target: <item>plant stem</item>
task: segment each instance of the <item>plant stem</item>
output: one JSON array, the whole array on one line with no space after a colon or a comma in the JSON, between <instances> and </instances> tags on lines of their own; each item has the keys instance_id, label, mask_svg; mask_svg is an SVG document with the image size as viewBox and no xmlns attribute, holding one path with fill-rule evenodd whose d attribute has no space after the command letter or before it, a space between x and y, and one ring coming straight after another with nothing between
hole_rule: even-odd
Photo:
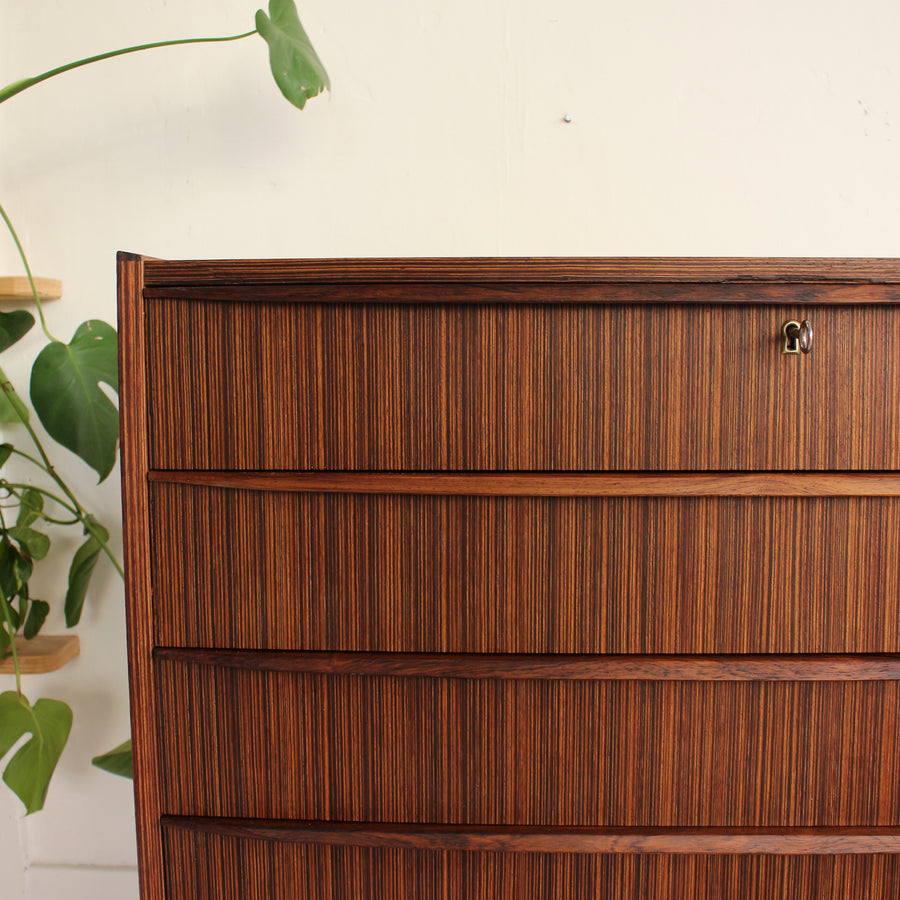
<instances>
[{"instance_id":1,"label":"plant stem","mask_svg":"<svg viewBox=\"0 0 900 900\"><path fill-rule=\"evenodd\" d=\"M40 461L28 456L33 463L43 469L61 489L72 505L62 504L80 518L85 530L95 538L120 575L124 580L124 572L120 563L110 549L105 538L95 526L87 512L67 485L55 470L38 436L30 422L28 412L1 366L0 368L0 388L5 391L13 408L29 435L40 456ZM0 213L15 243L26 270L34 299L37 305L44 334L52 341L56 341L46 327L40 301L25 252L12 223L1 204Z\"/></svg>"},{"instance_id":2,"label":"plant stem","mask_svg":"<svg viewBox=\"0 0 900 900\"><path fill-rule=\"evenodd\" d=\"M91 518L72 491L54 468L37 434L31 425L21 400L2 368L0 366L0 386L7 394L23 425L26 429L39 454L41 461L33 460L34 463L44 470L63 492L70 503L63 503L56 498L66 508L79 518L86 532L95 538L103 551L113 564L120 576L124 579L124 571L116 556L112 553L104 536L96 527Z\"/></svg>"},{"instance_id":3,"label":"plant stem","mask_svg":"<svg viewBox=\"0 0 900 900\"><path fill-rule=\"evenodd\" d=\"M10 645L16 682L17 697L22 698L21 679L21 674L18 659L17 649L15 645L16 630L13 625L12 620L10 616L8 602L4 597L0 597L0 607L2 610L10 640ZM6 530L5 521L1 511L0 513L0 526L5 533Z\"/></svg>"},{"instance_id":4,"label":"plant stem","mask_svg":"<svg viewBox=\"0 0 900 900\"><path fill-rule=\"evenodd\" d=\"M0 204L0 216L4 221L13 239L18 251L20 257L24 265L32 295L38 311L42 329L48 340L54 341L56 340L49 331L46 324L41 301L35 284L31 269L22 245L14 227L3 207Z\"/></svg>"},{"instance_id":5,"label":"plant stem","mask_svg":"<svg viewBox=\"0 0 900 900\"><path fill-rule=\"evenodd\" d=\"M45 489L29 484L10 482L4 480L0 480L0 490L4 490L9 489L12 493L16 490L33 490L52 500L77 517L75 521L81 521L81 517L78 510L75 509L56 495Z\"/></svg>"},{"instance_id":6,"label":"plant stem","mask_svg":"<svg viewBox=\"0 0 900 900\"><path fill-rule=\"evenodd\" d=\"M226 42L240 40L257 33L256 28L251 31L228 37L183 39L164 41L134 46L104 53L72 62L45 72L39 75L24 79L8 85L0 91L0 103L4 102L22 91L50 78L76 68L118 56L146 50L170 46L189 44Z\"/></svg>"}]
</instances>

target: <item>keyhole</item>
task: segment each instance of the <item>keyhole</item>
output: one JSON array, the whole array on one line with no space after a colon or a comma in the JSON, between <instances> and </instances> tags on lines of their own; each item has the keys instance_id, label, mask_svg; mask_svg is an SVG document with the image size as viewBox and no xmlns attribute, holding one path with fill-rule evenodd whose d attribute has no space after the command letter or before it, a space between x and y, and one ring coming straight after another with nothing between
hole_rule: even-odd
<instances>
[{"instance_id":1,"label":"keyhole","mask_svg":"<svg viewBox=\"0 0 900 900\"><path fill-rule=\"evenodd\" d=\"M800 352L798 336L799 334L800 323L796 321L792 320L784 323L782 330L783 338L784 342L782 350L782 354L799 354Z\"/></svg>"},{"instance_id":2,"label":"keyhole","mask_svg":"<svg viewBox=\"0 0 900 900\"><path fill-rule=\"evenodd\" d=\"M807 354L812 350L813 330L810 320L805 320L801 323L793 320L785 323L782 328L784 342L782 354Z\"/></svg>"}]
</instances>

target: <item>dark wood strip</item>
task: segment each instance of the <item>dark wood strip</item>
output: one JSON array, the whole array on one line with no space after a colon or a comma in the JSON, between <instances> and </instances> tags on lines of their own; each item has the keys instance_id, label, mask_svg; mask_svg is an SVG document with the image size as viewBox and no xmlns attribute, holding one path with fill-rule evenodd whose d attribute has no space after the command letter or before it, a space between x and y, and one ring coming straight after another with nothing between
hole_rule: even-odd
<instances>
[{"instance_id":1,"label":"dark wood strip","mask_svg":"<svg viewBox=\"0 0 900 900\"><path fill-rule=\"evenodd\" d=\"M161 823L165 828L279 842L344 846L506 852L570 853L664 853L719 854L723 853L782 854L821 854L900 853L900 828L802 828L792 829L738 828L722 829L554 828L518 827L514 828L338 823L312 822L275 822L259 820L164 816Z\"/></svg>"},{"instance_id":2,"label":"dark wood strip","mask_svg":"<svg viewBox=\"0 0 900 900\"><path fill-rule=\"evenodd\" d=\"M151 470L147 477L150 482L266 491L371 494L564 497L639 496L643 497L714 496L900 496L900 473L792 473L774 472L752 473L664 473L554 474L528 472L491 474L461 473L457 474L374 472L262 472Z\"/></svg>"},{"instance_id":3,"label":"dark wood strip","mask_svg":"<svg viewBox=\"0 0 900 900\"><path fill-rule=\"evenodd\" d=\"M148 467L148 434L146 332L145 307L141 300L145 260L137 256L120 252L118 256L118 319L122 493L123 507L129 513L123 517L123 533L131 720L134 754L134 779L139 869L142 900L164 900L162 844L158 821L161 812L158 777L158 755L154 745L157 717L152 668L153 626L149 539L149 502L146 475Z\"/></svg>"},{"instance_id":4,"label":"dark wood strip","mask_svg":"<svg viewBox=\"0 0 900 900\"><path fill-rule=\"evenodd\" d=\"M188 664L239 669L350 676L380 676L518 680L523 679L596 681L646 680L651 681L876 681L900 679L900 655L723 655L713 656L645 655L611 656L573 655L461 654L330 653L274 651L241 652L166 647L154 650L157 658Z\"/></svg>"},{"instance_id":5,"label":"dark wood strip","mask_svg":"<svg viewBox=\"0 0 900 900\"><path fill-rule=\"evenodd\" d=\"M195 900L214 897L218 900L386 900L497 900L511 898L566 900L771 900L893 900L900 896L900 855L886 853L819 855L756 854L566 853L558 854L333 846L321 844L294 844L167 828L165 833L170 900Z\"/></svg>"},{"instance_id":6,"label":"dark wood strip","mask_svg":"<svg viewBox=\"0 0 900 900\"><path fill-rule=\"evenodd\" d=\"M146 260L145 286L239 283L249 285L310 281L369 282L552 282L556 281L725 283L736 282L847 282L900 283L900 264L896 259L772 258L581 258L577 257L519 258L300 259L296 260L194 260L188 261Z\"/></svg>"},{"instance_id":7,"label":"dark wood strip","mask_svg":"<svg viewBox=\"0 0 900 900\"><path fill-rule=\"evenodd\" d=\"M404 305L463 304L669 304L673 303L715 305L740 303L749 305L780 304L791 306L867 305L900 304L900 285L859 283L806 283L732 282L727 284L666 282L640 285L573 281L540 283L498 282L476 283L448 281L410 284L387 282L346 283L342 282L255 283L168 285L144 289L144 299L171 299L213 302L235 302L336 303L347 304L388 303Z\"/></svg>"},{"instance_id":8,"label":"dark wood strip","mask_svg":"<svg viewBox=\"0 0 900 900\"><path fill-rule=\"evenodd\" d=\"M529 898L544 900L723 900L893 900L900 896L900 855L883 853L819 855L758 854L566 853L558 854L333 846L321 844L296 844L166 828L167 866L170 882L168 900L194 900L214 897L218 900L386 900L491 900Z\"/></svg>"}]
</instances>

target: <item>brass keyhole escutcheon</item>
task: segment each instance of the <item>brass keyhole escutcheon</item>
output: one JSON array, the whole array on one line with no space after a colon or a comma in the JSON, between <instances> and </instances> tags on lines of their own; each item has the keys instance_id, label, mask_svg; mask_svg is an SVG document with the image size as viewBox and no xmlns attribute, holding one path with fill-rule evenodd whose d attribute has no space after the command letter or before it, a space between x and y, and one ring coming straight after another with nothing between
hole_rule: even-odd
<instances>
[{"instance_id":1,"label":"brass keyhole escutcheon","mask_svg":"<svg viewBox=\"0 0 900 900\"><path fill-rule=\"evenodd\" d=\"M782 328L784 343L782 349L782 354L806 354L810 353L813 337L813 329L808 319L801 322L792 320L785 323Z\"/></svg>"}]
</instances>

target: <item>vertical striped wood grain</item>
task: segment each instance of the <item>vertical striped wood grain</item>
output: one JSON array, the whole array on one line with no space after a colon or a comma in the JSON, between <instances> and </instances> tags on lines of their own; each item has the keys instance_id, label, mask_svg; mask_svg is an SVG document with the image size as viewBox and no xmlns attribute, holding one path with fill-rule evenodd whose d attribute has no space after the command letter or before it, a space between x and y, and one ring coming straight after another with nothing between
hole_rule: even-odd
<instances>
[{"instance_id":1,"label":"vertical striped wood grain","mask_svg":"<svg viewBox=\"0 0 900 900\"><path fill-rule=\"evenodd\" d=\"M157 775L158 755L155 744L156 714L151 653L153 648L151 563L149 526L150 506L145 477L148 466L146 340L144 309L142 302L143 258L121 252L118 256L118 320L123 528L130 700L134 763L134 782L140 887L142 900L164 900L162 847L159 827L160 797Z\"/></svg>"},{"instance_id":2,"label":"vertical striped wood grain","mask_svg":"<svg viewBox=\"0 0 900 900\"><path fill-rule=\"evenodd\" d=\"M153 300L147 303L151 355L151 465L158 468L412 470L578 470L891 469L900 467L900 358L886 349L900 343L900 318L891 307L696 306L686 305L431 305L242 303ZM786 320L807 315L815 322L814 352L804 358L780 354L781 326Z\"/></svg>"},{"instance_id":3,"label":"vertical striped wood grain","mask_svg":"<svg viewBox=\"0 0 900 900\"><path fill-rule=\"evenodd\" d=\"M900 497L819 497L649 498L633 497L495 497L281 493L156 483L150 485L156 640L159 645L259 649L501 653L900 653Z\"/></svg>"},{"instance_id":4,"label":"vertical striped wood grain","mask_svg":"<svg viewBox=\"0 0 900 900\"><path fill-rule=\"evenodd\" d=\"M831 900L893 900L900 894L900 857L893 855L812 856L547 854L336 847L250 840L177 828L165 828L168 900L264 898L268 900L360 900L364 898L399 900L596 900Z\"/></svg>"},{"instance_id":5,"label":"vertical striped wood grain","mask_svg":"<svg viewBox=\"0 0 900 900\"><path fill-rule=\"evenodd\" d=\"M554 653L897 652L900 638L896 497L451 497L289 494L146 483L149 469L609 472L900 471L898 262L871 260L511 260L167 262L120 258L123 454L129 630L142 898L476 899L896 898L900 893L897 854L811 855L605 853L492 852L262 840L175 826L162 813L421 822L625 825L842 827L855 824L900 827L900 681L851 681L845 656L829 681L701 680L703 667L677 680L481 676L456 675L300 673L253 648ZM786 318L811 318L817 334L809 357L781 357L778 336ZM155 644L245 648L247 667L198 651L152 653Z\"/></svg>"},{"instance_id":6,"label":"vertical striped wood grain","mask_svg":"<svg viewBox=\"0 0 900 900\"><path fill-rule=\"evenodd\" d=\"M557 826L802 827L900 825L900 684L896 681L828 682L534 680L330 675L243 669L158 658L158 736L164 810L169 814L333 821Z\"/></svg>"}]
</instances>

